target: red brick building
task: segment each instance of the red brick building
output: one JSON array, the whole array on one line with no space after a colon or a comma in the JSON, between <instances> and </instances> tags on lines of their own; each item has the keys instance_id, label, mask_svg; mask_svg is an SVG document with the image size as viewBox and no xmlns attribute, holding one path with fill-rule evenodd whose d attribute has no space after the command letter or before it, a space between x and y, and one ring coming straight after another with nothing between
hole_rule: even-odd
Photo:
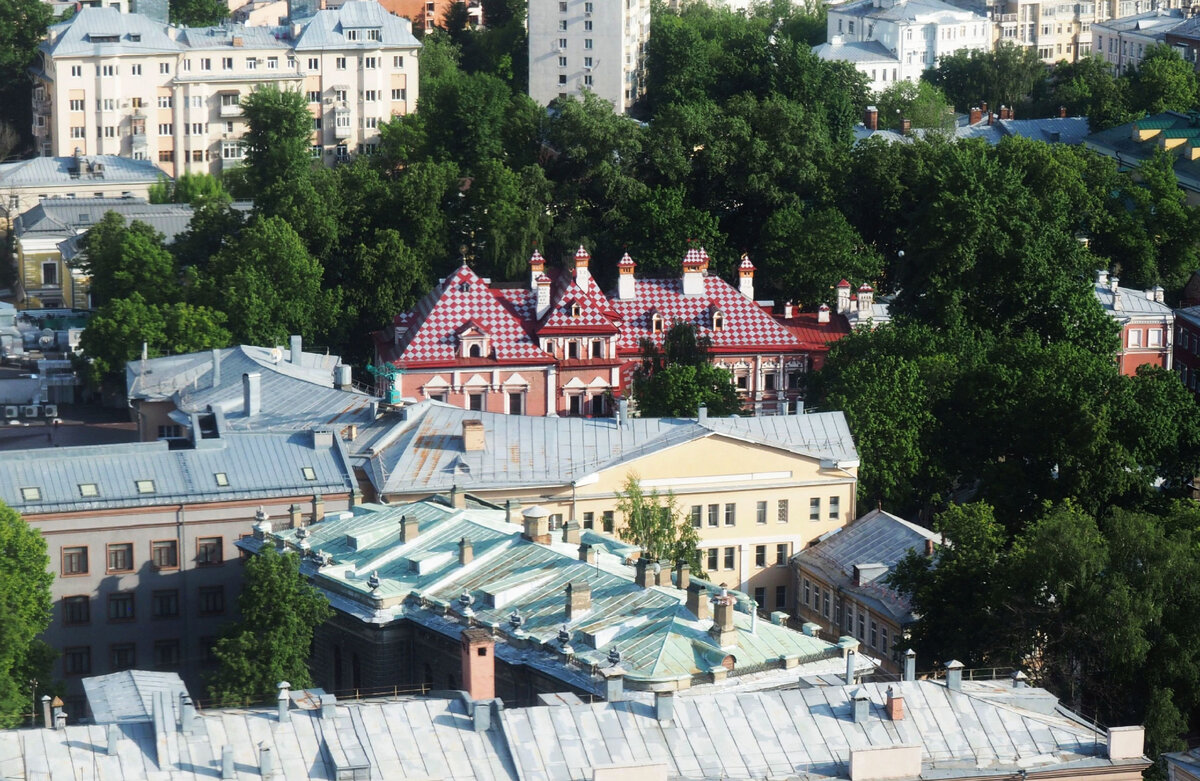
<instances>
[{"instance_id":1,"label":"red brick building","mask_svg":"<svg viewBox=\"0 0 1200 781\"><path fill-rule=\"evenodd\" d=\"M709 256L700 248L686 252L680 277L638 279L634 261L627 253L618 264L618 288L607 296L590 273L590 255L580 246L571 271L550 268L536 250L531 258L528 284L490 284L464 265L438 284L412 311L398 315L390 328L376 335L377 363L381 364L380 391L392 399L434 399L466 408L513 414L610 415L616 398L623 396L640 355L641 338L661 344L664 333L677 321L689 322L712 341L713 363L730 371L747 408L761 415L785 412L801 398L807 372L820 365L830 343L848 332L850 326L842 315L830 317L828 308L810 315L772 314L770 303L753 301L754 265L745 257L739 267L739 287L708 274Z\"/></svg>"},{"instance_id":2,"label":"red brick building","mask_svg":"<svg viewBox=\"0 0 1200 781\"><path fill-rule=\"evenodd\" d=\"M1102 308L1121 326L1121 346L1116 357L1122 374L1133 375L1139 366L1148 365L1158 366L1169 369L1173 366L1174 311L1164 303L1164 290L1159 287L1143 291L1119 286L1118 278L1109 276L1108 271L1100 270L1094 286L1095 295Z\"/></svg>"}]
</instances>

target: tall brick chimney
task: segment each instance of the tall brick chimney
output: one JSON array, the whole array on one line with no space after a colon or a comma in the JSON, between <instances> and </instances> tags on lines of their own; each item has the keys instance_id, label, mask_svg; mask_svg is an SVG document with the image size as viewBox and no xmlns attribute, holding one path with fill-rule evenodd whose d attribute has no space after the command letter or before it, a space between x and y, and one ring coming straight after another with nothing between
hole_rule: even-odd
<instances>
[{"instance_id":1,"label":"tall brick chimney","mask_svg":"<svg viewBox=\"0 0 1200 781\"><path fill-rule=\"evenodd\" d=\"M568 583L565 589L566 597L566 617L568 622L576 620L591 609L591 590L588 581L576 580Z\"/></svg>"},{"instance_id":2,"label":"tall brick chimney","mask_svg":"<svg viewBox=\"0 0 1200 781\"><path fill-rule=\"evenodd\" d=\"M530 290L537 291L538 287L537 283L538 277L543 275L545 270L545 259L536 248L532 254L529 261L530 269Z\"/></svg>"},{"instance_id":3,"label":"tall brick chimney","mask_svg":"<svg viewBox=\"0 0 1200 781\"><path fill-rule=\"evenodd\" d=\"M898 686L893 684L888 687L887 692L886 711L890 720L897 721L904 719L904 701Z\"/></svg>"},{"instance_id":4,"label":"tall brick chimney","mask_svg":"<svg viewBox=\"0 0 1200 781\"><path fill-rule=\"evenodd\" d=\"M710 633L718 645L722 648L733 646L737 644L737 637L734 619L735 606L736 602L735 598L723 590L721 594L713 599L713 624Z\"/></svg>"},{"instance_id":5,"label":"tall brick chimney","mask_svg":"<svg viewBox=\"0 0 1200 781\"><path fill-rule=\"evenodd\" d=\"M687 599L686 606L689 611L695 615L698 620L706 620L709 616L709 605L707 589L699 583L690 583L687 588Z\"/></svg>"},{"instance_id":6,"label":"tall brick chimney","mask_svg":"<svg viewBox=\"0 0 1200 781\"><path fill-rule=\"evenodd\" d=\"M618 284L618 293L617 298L622 301L633 300L636 296L635 291L636 283L634 274L636 266L630 255L626 252L622 257L618 264L619 275Z\"/></svg>"},{"instance_id":7,"label":"tall brick chimney","mask_svg":"<svg viewBox=\"0 0 1200 781\"><path fill-rule=\"evenodd\" d=\"M462 685L473 700L495 699L495 676L494 643L489 630L481 628L471 628L462 630L461 637L462 663Z\"/></svg>"},{"instance_id":8,"label":"tall brick chimney","mask_svg":"<svg viewBox=\"0 0 1200 781\"><path fill-rule=\"evenodd\" d=\"M873 105L868 105L865 110L863 122L866 129L872 131L878 130L878 108Z\"/></svg>"},{"instance_id":9,"label":"tall brick chimney","mask_svg":"<svg viewBox=\"0 0 1200 781\"><path fill-rule=\"evenodd\" d=\"M481 451L485 449L485 435L483 423L481 419L464 419L462 422L462 438L464 452Z\"/></svg>"}]
</instances>

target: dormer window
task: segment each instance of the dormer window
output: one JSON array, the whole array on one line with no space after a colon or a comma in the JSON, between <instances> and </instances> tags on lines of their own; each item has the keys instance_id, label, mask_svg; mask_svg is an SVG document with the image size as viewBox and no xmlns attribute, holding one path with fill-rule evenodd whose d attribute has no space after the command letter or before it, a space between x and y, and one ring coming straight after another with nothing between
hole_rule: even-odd
<instances>
[{"instance_id":1,"label":"dormer window","mask_svg":"<svg viewBox=\"0 0 1200 781\"><path fill-rule=\"evenodd\" d=\"M657 313L653 313L651 317L651 332L657 334L663 332L663 318Z\"/></svg>"},{"instance_id":2,"label":"dormer window","mask_svg":"<svg viewBox=\"0 0 1200 781\"><path fill-rule=\"evenodd\" d=\"M482 345L477 342L470 344L467 349L468 357L474 358L478 358L482 357Z\"/></svg>"},{"instance_id":3,"label":"dormer window","mask_svg":"<svg viewBox=\"0 0 1200 781\"><path fill-rule=\"evenodd\" d=\"M570 307L570 316L573 318L579 318L581 315L581 308L579 304L575 302L573 302Z\"/></svg>"},{"instance_id":4,"label":"dormer window","mask_svg":"<svg viewBox=\"0 0 1200 781\"><path fill-rule=\"evenodd\" d=\"M490 338L478 323L468 320L456 333L459 340L459 356L463 358L484 358L489 356L491 352Z\"/></svg>"},{"instance_id":5,"label":"dormer window","mask_svg":"<svg viewBox=\"0 0 1200 781\"><path fill-rule=\"evenodd\" d=\"M723 313L719 311L715 311L712 316L712 331L723 331L725 320Z\"/></svg>"}]
</instances>

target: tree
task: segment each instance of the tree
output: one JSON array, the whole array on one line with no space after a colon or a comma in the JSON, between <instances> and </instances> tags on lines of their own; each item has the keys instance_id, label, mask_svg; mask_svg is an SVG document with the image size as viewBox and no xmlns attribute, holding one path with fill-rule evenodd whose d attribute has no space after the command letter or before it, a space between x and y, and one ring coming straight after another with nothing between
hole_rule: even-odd
<instances>
[{"instance_id":1,"label":"tree","mask_svg":"<svg viewBox=\"0 0 1200 781\"><path fill-rule=\"evenodd\" d=\"M875 99L879 114L879 125L896 131L901 129L901 119L908 119L913 127L943 130L953 127L953 109L942 90L925 80L914 82L904 80L893 83L877 95Z\"/></svg>"},{"instance_id":2,"label":"tree","mask_svg":"<svg viewBox=\"0 0 1200 781\"><path fill-rule=\"evenodd\" d=\"M645 417L691 417L696 415L700 405L704 405L713 416L727 416L741 412L742 404L733 385L732 375L726 370L715 367L710 360L711 343L708 337L697 334L696 327L691 323L675 322L666 333L661 351L650 339L643 339L641 364L634 371L632 394L637 404L638 414Z\"/></svg>"},{"instance_id":3,"label":"tree","mask_svg":"<svg viewBox=\"0 0 1200 781\"><path fill-rule=\"evenodd\" d=\"M812 309L822 303L830 303L831 286L843 278L859 281L878 281L883 275L883 258L871 247L867 246L859 234L836 208L813 208L794 201L776 211L766 222L760 246L762 254L757 263L763 271L760 277L776 299L794 300L806 309Z\"/></svg>"},{"instance_id":4,"label":"tree","mask_svg":"<svg viewBox=\"0 0 1200 781\"><path fill-rule=\"evenodd\" d=\"M690 521L682 516L673 493L661 495L655 490L647 493L642 489L637 475L631 472L627 475L623 490L618 492L617 510L621 513L624 523L619 532L620 538L641 548L643 557L649 561L662 563L668 567L679 561L687 562L691 571L701 576L698 533Z\"/></svg>"},{"instance_id":5,"label":"tree","mask_svg":"<svg viewBox=\"0 0 1200 781\"><path fill-rule=\"evenodd\" d=\"M1174 47L1164 44L1155 44L1148 47L1140 63L1126 74L1129 82L1129 96L1132 110L1152 114L1171 111L1187 112L1197 105L1198 85L1197 75L1190 63L1186 62Z\"/></svg>"},{"instance_id":6,"label":"tree","mask_svg":"<svg viewBox=\"0 0 1200 781\"><path fill-rule=\"evenodd\" d=\"M220 201L227 202L231 199L229 194L224 188L219 177L212 174L202 173L194 174L186 172L173 181L163 176L149 188L149 202L154 203L184 203L196 205L206 201Z\"/></svg>"},{"instance_id":7,"label":"tree","mask_svg":"<svg viewBox=\"0 0 1200 781\"><path fill-rule=\"evenodd\" d=\"M1088 116L1090 129L1095 132L1123 124L1135 118L1128 108L1128 80L1115 78L1109 64L1100 53L1093 53L1074 62L1060 61L1051 69L1046 79L1035 87L1033 97L1036 113L1040 116L1054 116L1063 108L1069 116Z\"/></svg>"},{"instance_id":8,"label":"tree","mask_svg":"<svg viewBox=\"0 0 1200 781\"><path fill-rule=\"evenodd\" d=\"M229 9L227 4L221 0L169 0L169 19L172 24L193 27L201 27L214 25L229 17Z\"/></svg>"},{"instance_id":9,"label":"tree","mask_svg":"<svg viewBox=\"0 0 1200 781\"><path fill-rule=\"evenodd\" d=\"M35 62L38 46L45 34L53 15L52 7L39 0L7 0L0 4L0 122L22 130L22 135L28 140L28 129L32 127L32 83L27 69Z\"/></svg>"},{"instance_id":10,"label":"tree","mask_svg":"<svg viewBox=\"0 0 1200 781\"><path fill-rule=\"evenodd\" d=\"M280 553L270 546L265 547L245 563L243 589L238 601L240 617L215 644L213 651L219 665L209 684L209 695L217 702L229 705L275 699L277 682L286 681L298 689L313 686L308 660L315 628L334 615L326 597L309 583L301 572L299 557L292 553Z\"/></svg>"},{"instance_id":11,"label":"tree","mask_svg":"<svg viewBox=\"0 0 1200 781\"><path fill-rule=\"evenodd\" d=\"M924 75L933 85L940 87L956 109L964 112L987 101L989 107L1012 106L1026 98L1047 72L1035 50L1009 43L1001 43L992 51L963 49L940 58L937 66Z\"/></svg>"},{"instance_id":12,"label":"tree","mask_svg":"<svg viewBox=\"0 0 1200 781\"><path fill-rule=\"evenodd\" d=\"M180 280L174 257L163 245L163 237L150 226L137 220L126 226L124 218L115 212L108 212L85 235L82 244L82 252L76 265L90 280L90 290L95 301L101 305L117 299L127 298L136 293L149 303L154 304L181 299Z\"/></svg>"},{"instance_id":13,"label":"tree","mask_svg":"<svg viewBox=\"0 0 1200 781\"><path fill-rule=\"evenodd\" d=\"M306 98L300 91L281 90L273 85L259 88L242 99L241 106L248 127L243 139L247 185L254 194L257 209L268 215L279 214L290 220L298 209L301 213L306 206L297 200L312 192L306 179L313 166L310 148L312 117L308 110ZM305 192L299 194L296 189L302 186Z\"/></svg>"},{"instance_id":14,"label":"tree","mask_svg":"<svg viewBox=\"0 0 1200 781\"><path fill-rule=\"evenodd\" d=\"M30 675L35 673L41 681L49 681L49 663L53 659L37 636L49 626L51 617L51 587L53 580L46 543L43 537L14 510L0 502L0 612L5 618L0 624L0 715L0 724L12 728L20 722L22 714L34 708L35 694L29 690Z\"/></svg>"}]
</instances>

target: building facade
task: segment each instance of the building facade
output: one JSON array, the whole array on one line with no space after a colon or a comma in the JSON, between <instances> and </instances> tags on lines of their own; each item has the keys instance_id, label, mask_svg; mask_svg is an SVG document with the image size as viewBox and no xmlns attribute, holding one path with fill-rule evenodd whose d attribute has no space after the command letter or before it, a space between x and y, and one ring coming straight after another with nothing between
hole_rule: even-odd
<instances>
[{"instance_id":1,"label":"building facade","mask_svg":"<svg viewBox=\"0 0 1200 781\"><path fill-rule=\"evenodd\" d=\"M1200 306L1195 305L1175 311L1175 335L1172 359L1175 370L1180 374L1181 383L1200 398L1200 335Z\"/></svg>"},{"instance_id":2,"label":"building facade","mask_svg":"<svg viewBox=\"0 0 1200 781\"><path fill-rule=\"evenodd\" d=\"M899 80L917 81L925 70L936 67L941 57L963 49L989 50L992 43L991 25L985 16L938 0L853 0L829 6L827 20L827 42L815 48L814 52L823 59L848 61L868 77L871 90L880 91Z\"/></svg>"},{"instance_id":3,"label":"building facade","mask_svg":"<svg viewBox=\"0 0 1200 781\"><path fill-rule=\"evenodd\" d=\"M541 105L547 105L557 98L590 92L611 103L617 113L624 113L645 91L645 48L649 36L651 3L647 0L625 0L621 2L606 2L602 0L531 0L528 8L529 96Z\"/></svg>"},{"instance_id":4,"label":"building facade","mask_svg":"<svg viewBox=\"0 0 1200 781\"><path fill-rule=\"evenodd\" d=\"M39 64L34 70L34 133L41 155L116 155L155 162L167 174L212 173L241 164L245 151L240 141L247 129L240 105L241 98L266 85L304 92L313 117L312 156L329 164L348 159L352 153L373 153L379 142L379 125L416 109L418 44L407 20L388 14L375 0L351 0L335 10L318 11L313 17L286 26L259 27L231 24L206 28L176 28L137 14L122 14L112 8L85 8L69 21L51 27L39 50Z\"/></svg>"},{"instance_id":5,"label":"building facade","mask_svg":"<svg viewBox=\"0 0 1200 781\"><path fill-rule=\"evenodd\" d=\"M379 393L393 401L435 400L474 410L512 414L604 417L614 414L616 399L627 393L634 369L640 361L643 338L659 345L674 322L688 323L711 341L712 361L729 371L745 407L758 415L793 412L803 395L807 374L832 343L849 331L844 317L772 316L769 306L754 301L754 265L743 257L737 288L708 273L709 257L701 248L687 251L679 278L636 278L634 261L626 254L619 263L618 289L606 296L589 270L590 256L582 247L575 254L573 271L550 269L538 252L530 260L530 282L523 285L495 285L482 280L466 265L442 281L411 311L398 315L390 328L375 335Z\"/></svg>"},{"instance_id":6,"label":"building facade","mask_svg":"<svg viewBox=\"0 0 1200 781\"><path fill-rule=\"evenodd\" d=\"M232 434L224 432L215 414L197 424L197 436L181 448L164 442L8 451L0 461L0 499L22 515L46 540L54 578L52 623L42 637L60 653L53 676L66 681L69 697L79 697L81 677L139 667L177 671L191 685L199 688L203 673L211 668L210 648L224 626L234 618L242 574L234 541L251 532L256 517L266 512L280 527L306 523L350 506L355 486L340 440L329 432ZM77 703L69 705L75 715L84 713Z\"/></svg>"},{"instance_id":7,"label":"building facade","mask_svg":"<svg viewBox=\"0 0 1200 781\"><path fill-rule=\"evenodd\" d=\"M393 503L458 490L499 506L539 504L549 512L553 530L573 521L583 529L617 533L626 523L619 506L628 478L635 477L644 491L673 494L678 511L698 532L703 567L713 581L752 595L765 613L788 609L791 604L788 562L792 555L855 517L858 454L842 412L766 417L675 419L631 419L537 418L475 412L427 401L385 418L350 444L351 457L371 500Z\"/></svg>"},{"instance_id":8,"label":"building facade","mask_svg":"<svg viewBox=\"0 0 1200 781\"><path fill-rule=\"evenodd\" d=\"M1096 22L1091 27L1094 41L1093 51L1107 62L1115 77L1123 74L1127 69L1138 67L1148 47L1166 42L1166 36L1187 19L1187 12L1179 8L1171 9L1160 7L1153 11Z\"/></svg>"},{"instance_id":9,"label":"building facade","mask_svg":"<svg viewBox=\"0 0 1200 781\"><path fill-rule=\"evenodd\" d=\"M1148 365L1171 369L1173 364L1175 329L1175 316L1173 310L1164 303L1164 290L1159 287L1143 291L1120 287L1118 278L1103 270L1098 272L1094 290L1096 298L1105 311L1121 327L1121 344L1116 359L1122 374L1134 375L1139 366Z\"/></svg>"},{"instance_id":10,"label":"building facade","mask_svg":"<svg viewBox=\"0 0 1200 781\"><path fill-rule=\"evenodd\" d=\"M81 154L67 157L38 157L20 161L0 164L0 214L9 225L19 215L36 206L38 202L50 198L111 198L130 197L148 199L150 187L164 177L162 171L148 161L139 161L112 155L88 157Z\"/></svg>"}]
</instances>

